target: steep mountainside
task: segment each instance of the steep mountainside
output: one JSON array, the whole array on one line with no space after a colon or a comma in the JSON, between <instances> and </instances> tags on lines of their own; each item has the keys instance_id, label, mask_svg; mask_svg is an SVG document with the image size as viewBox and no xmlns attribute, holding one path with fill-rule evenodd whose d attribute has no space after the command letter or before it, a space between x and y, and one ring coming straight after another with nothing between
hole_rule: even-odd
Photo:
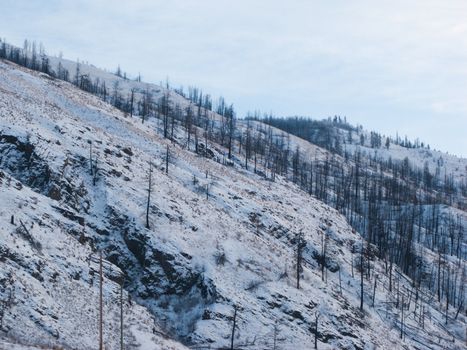
<instances>
[{"instance_id":1,"label":"steep mountainside","mask_svg":"<svg viewBox=\"0 0 467 350\"><path fill-rule=\"evenodd\" d=\"M466 178L467 160L432 150L421 142L387 138L376 132L366 132L360 127L355 127L338 117L319 121L306 118L275 118L270 116L262 119L264 123L280 128L287 139L278 146L286 161L278 161L290 166L280 169L287 177L306 191L336 209L345 216L350 224L370 243L377 247L377 255L387 263L395 263L420 287L425 288L437 296L438 301L444 300L455 308L462 309L465 297L465 260L467 256L467 238L464 231L467 226L467 185ZM309 140L328 149L325 159L311 158L308 150L297 143L289 142L288 131L305 141ZM246 122L258 123L257 118ZM431 258L437 256L436 262Z\"/></svg>"},{"instance_id":2,"label":"steep mountainside","mask_svg":"<svg viewBox=\"0 0 467 350\"><path fill-rule=\"evenodd\" d=\"M175 123L174 139L161 137L160 119L132 117L68 83L5 61L0 61L0 227L1 335L5 340L46 346L59 345L67 348L96 349L98 334L99 282L97 257L101 251L104 257L104 341L111 349L118 348L120 327L119 284L123 277L124 340L127 348L162 349L208 346L225 349L233 342L236 349L310 349L317 336L318 348L381 349L407 348L462 349L465 343L466 314L451 307L447 310L427 291L417 287L397 268L378 259L372 246L367 246L339 212L324 204L278 173L271 179L265 169L246 168L239 156L225 165L226 146L211 142L201 153L179 123ZM325 157L327 151L304 142L311 156ZM361 282L363 286L363 310L359 310ZM301 288L296 287L298 269ZM190 104L181 95L179 103ZM152 196L148 207L148 187ZM297 254L302 262L297 268Z\"/></svg>"}]
</instances>

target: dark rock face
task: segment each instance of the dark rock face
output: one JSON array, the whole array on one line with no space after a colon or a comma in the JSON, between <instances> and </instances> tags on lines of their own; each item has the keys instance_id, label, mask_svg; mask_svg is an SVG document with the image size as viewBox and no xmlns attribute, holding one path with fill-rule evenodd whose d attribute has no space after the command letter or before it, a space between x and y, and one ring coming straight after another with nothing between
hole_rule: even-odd
<instances>
[{"instance_id":1,"label":"dark rock face","mask_svg":"<svg viewBox=\"0 0 467 350\"><path fill-rule=\"evenodd\" d=\"M73 221L75 221L81 225L82 226L84 226L85 222L84 217L74 214L73 212L66 209L54 206L53 207L53 208L60 212L63 216Z\"/></svg>"},{"instance_id":2,"label":"dark rock face","mask_svg":"<svg viewBox=\"0 0 467 350\"><path fill-rule=\"evenodd\" d=\"M51 172L46 162L41 159L35 152L35 146L27 140L21 140L15 136L0 134L0 167L11 174L14 177L30 187L39 191L44 194L48 194L49 188L49 183L51 176Z\"/></svg>"},{"instance_id":3,"label":"dark rock face","mask_svg":"<svg viewBox=\"0 0 467 350\"><path fill-rule=\"evenodd\" d=\"M78 211L84 207L79 199L85 196L87 192L84 188L78 186L74 186L69 180L53 172L47 163L47 159L43 159L36 151L35 146L27 139L21 139L15 136L10 135L0 134L0 167L13 177L40 193L53 199L58 201L63 200L69 206ZM74 159L75 162L79 167L83 159Z\"/></svg>"},{"instance_id":4,"label":"dark rock face","mask_svg":"<svg viewBox=\"0 0 467 350\"><path fill-rule=\"evenodd\" d=\"M204 278L204 273L193 266L192 256L182 252L161 242L149 231L140 227L131 219L114 208L108 206L107 211L108 230L113 238L113 242L118 241L119 243L109 244L105 237L99 236L96 240L103 239L96 242L106 253L106 258L121 268L126 274L125 285L130 292L156 315L160 313L160 309L166 309L171 308L181 314L214 303L218 295L215 287L212 282ZM168 319L166 324L167 330L178 336L181 341L189 342L190 331L185 328L192 328L196 322L202 318L202 312L198 316L195 312L190 326L180 327L177 321Z\"/></svg>"},{"instance_id":5,"label":"dark rock face","mask_svg":"<svg viewBox=\"0 0 467 350\"><path fill-rule=\"evenodd\" d=\"M123 237L125 242L128 249L133 255L142 268L143 267L144 267L146 263L146 247L144 241L144 237L141 235L139 238L138 235L130 235L128 234L128 230L125 230Z\"/></svg>"},{"instance_id":6,"label":"dark rock face","mask_svg":"<svg viewBox=\"0 0 467 350\"><path fill-rule=\"evenodd\" d=\"M124 248L128 250L134 258L133 264L137 263L137 266L123 266L126 268L135 268L141 272L139 281L144 286L145 292L140 295L144 298L157 298L163 295L182 295L188 292L194 287L199 288L201 297L209 298L212 293L212 286L205 285L205 283L202 272L194 271L191 265L191 256L177 252L169 252L162 249L156 244L143 232L139 231L133 227L125 227L122 232L122 237L125 244Z\"/></svg>"},{"instance_id":7,"label":"dark rock face","mask_svg":"<svg viewBox=\"0 0 467 350\"><path fill-rule=\"evenodd\" d=\"M203 144L204 143L200 143L198 144L197 153L204 157L211 159L213 159L215 156L214 152Z\"/></svg>"}]
</instances>

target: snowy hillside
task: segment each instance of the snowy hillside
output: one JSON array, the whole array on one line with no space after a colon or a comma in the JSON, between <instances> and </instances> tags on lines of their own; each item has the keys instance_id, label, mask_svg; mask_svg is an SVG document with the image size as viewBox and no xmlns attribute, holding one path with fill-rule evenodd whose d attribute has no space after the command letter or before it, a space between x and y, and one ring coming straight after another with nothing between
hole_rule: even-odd
<instances>
[{"instance_id":1,"label":"snowy hillside","mask_svg":"<svg viewBox=\"0 0 467 350\"><path fill-rule=\"evenodd\" d=\"M406 157L415 166L422 168L427 164L429 169L433 174L439 166L441 176L452 174L457 182L467 182L467 158L458 157L454 155L425 147L411 148L396 144L392 138L387 147L384 143L387 138L383 136L383 144L379 147L371 147L371 133L367 131L363 130L360 135L364 135L364 141L362 146L360 137L356 134L353 134L351 143L346 144L346 149L352 153L359 149L364 152L370 157L380 158L386 160L390 158L397 161L403 161ZM346 137L346 133L342 130L343 137Z\"/></svg>"},{"instance_id":2,"label":"snowy hillside","mask_svg":"<svg viewBox=\"0 0 467 350\"><path fill-rule=\"evenodd\" d=\"M256 115L250 119L260 120L281 130L287 131L303 140L309 141L326 149L331 153L349 157L354 157L357 152L363 158L378 163L392 161L393 163L402 162L407 159L411 167L422 169L426 168L433 175L437 175L442 182L446 176L451 177L457 183L467 185L467 159L433 149L419 140L411 141L406 138L403 139L399 136L387 136L374 131L368 131L362 126L354 126L345 119L338 116L321 120L304 117L292 117L280 118L272 116L261 117Z\"/></svg>"},{"instance_id":3,"label":"snowy hillside","mask_svg":"<svg viewBox=\"0 0 467 350\"><path fill-rule=\"evenodd\" d=\"M123 96L128 96L131 92L132 89L135 94L135 99L139 99L146 93L150 93L155 100L161 97L166 93L170 95L174 103L179 103L186 107L187 101L182 97L175 93L171 90L156 84L149 83L141 81L131 80L117 76L115 73L102 70L90 64L78 61L77 62L54 56L49 57L51 67L56 73L61 69L68 71L70 79L74 79L74 76L86 77L91 80L95 80L98 79L101 83L105 83L109 92L117 90L116 91Z\"/></svg>"},{"instance_id":4,"label":"snowy hillside","mask_svg":"<svg viewBox=\"0 0 467 350\"><path fill-rule=\"evenodd\" d=\"M112 349L119 347L119 274L124 273L124 335L126 347L137 349L180 349L201 346L230 348L235 309L237 313L233 343L235 348L252 349L311 349L316 333L319 349L387 349L406 348L461 349L465 346L466 314L450 308L445 322L444 308L430 294L418 289L394 267L390 278L387 267L371 253L371 247L365 250L365 273L360 275L361 239L341 215L280 176L273 181L240 167L240 159L230 167L219 163L226 151L221 145L211 145L212 159L195 154L182 129L177 128L174 142L160 136L159 120L151 118L143 124L140 118L132 118L70 84L1 60L0 65L0 184L2 207L0 211L0 274L3 311L1 332L5 339L38 346L60 345L65 348L96 349L98 333L98 266L94 258L101 250L106 260L104 278L104 332L106 345ZM145 227L150 162L154 164L149 212L149 230ZM296 288L296 249L302 250L303 259L300 288ZM364 276L364 308L360 311L360 276ZM302 148L318 152L318 147L303 142ZM169 152L169 168L165 169L167 148Z\"/></svg>"}]
</instances>

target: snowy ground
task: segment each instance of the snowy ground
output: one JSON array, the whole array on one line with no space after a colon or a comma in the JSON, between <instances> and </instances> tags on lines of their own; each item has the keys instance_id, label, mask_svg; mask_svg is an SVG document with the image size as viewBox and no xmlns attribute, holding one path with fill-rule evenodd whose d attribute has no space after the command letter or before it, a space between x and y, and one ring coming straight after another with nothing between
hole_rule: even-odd
<instances>
[{"instance_id":1,"label":"snowy ground","mask_svg":"<svg viewBox=\"0 0 467 350\"><path fill-rule=\"evenodd\" d=\"M142 124L138 118L131 119L96 98L64 83L0 61L0 136L15 136L18 140L12 144L3 137L1 167L0 250L0 278L14 277L1 296L5 299L8 290L14 290L14 302L4 315L4 335L41 345L55 345L83 349L96 349L98 284L95 273L96 265L90 258L98 247L113 264L107 263L105 297L106 316L105 335L111 349L117 348L119 327L117 271L123 271L128 277L125 294L125 337L130 347L144 349L183 349L182 345L165 339L161 333L194 345L210 345L214 348L229 346L234 305L238 307L235 345L247 349L271 348L275 332L279 349L311 349L315 316L319 312L318 341L319 349L389 349L406 348L463 349L465 342L465 316L461 314L455 321L453 309L445 327L441 307L427 296L406 304L405 340L399 338L399 311L394 307L397 295L389 290L389 282L381 262L373 261L373 274L365 283L365 304L363 313L359 309L359 275L356 268L352 277L352 247L360 247L360 237L338 213L281 178L273 183L239 167L227 167L159 137L155 120ZM295 288L295 236L302 231L306 242L301 289ZM149 230L144 227L149 161L155 163ZM322 249L323 240L327 241L328 268L324 280L316 257ZM97 182L93 185L89 164L90 145L99 170ZM412 285L400 276L399 297L411 298ZM165 174L164 155L168 144L171 156L169 175ZM418 316L424 305L426 318L423 330ZM33 157L28 157L23 145L34 145ZM372 295L375 274L378 279L373 308ZM46 179L36 184L27 174ZM20 219L30 234L21 231ZM317 146L302 144L312 152ZM15 215L15 225L10 224L11 215Z\"/></svg>"},{"instance_id":2,"label":"snowy ground","mask_svg":"<svg viewBox=\"0 0 467 350\"><path fill-rule=\"evenodd\" d=\"M438 165L440 170L440 178L444 182L444 176L452 174L455 181L459 183L467 181L467 158L458 157L448 153L437 150L424 148L408 148L390 142L389 148L385 147L386 136L382 136L382 146L378 148L371 148L369 144L370 142L370 133L362 129L361 133L365 135L365 143L361 146L359 136L354 132L352 135L352 143L345 144L345 149L351 153L359 150L367 156L379 159L387 160L390 158L394 161L401 161L408 157L410 165L423 169L426 162L431 173L434 174ZM346 131L341 130L345 139L346 137Z\"/></svg>"}]
</instances>

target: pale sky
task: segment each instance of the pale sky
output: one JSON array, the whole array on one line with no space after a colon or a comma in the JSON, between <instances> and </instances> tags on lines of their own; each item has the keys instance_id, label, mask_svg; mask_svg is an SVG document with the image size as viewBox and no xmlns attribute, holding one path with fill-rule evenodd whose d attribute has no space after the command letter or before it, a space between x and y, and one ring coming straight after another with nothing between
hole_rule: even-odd
<instances>
[{"instance_id":1,"label":"pale sky","mask_svg":"<svg viewBox=\"0 0 467 350\"><path fill-rule=\"evenodd\" d=\"M42 42L49 54L63 53L65 58L88 61L99 67L114 70L118 64L130 75L142 74L143 80L157 83L167 78L176 86L196 85L215 97L222 95L235 106L240 118L250 111L259 110L280 116L301 115L320 119L336 115L346 116L349 121L388 135L406 135L412 139L418 137L435 148L467 157L467 0L461 0L351 0L282 0L164 0L76 0L72 1L46 0L1 0L0 36L9 42L21 46L25 38Z\"/></svg>"}]
</instances>

